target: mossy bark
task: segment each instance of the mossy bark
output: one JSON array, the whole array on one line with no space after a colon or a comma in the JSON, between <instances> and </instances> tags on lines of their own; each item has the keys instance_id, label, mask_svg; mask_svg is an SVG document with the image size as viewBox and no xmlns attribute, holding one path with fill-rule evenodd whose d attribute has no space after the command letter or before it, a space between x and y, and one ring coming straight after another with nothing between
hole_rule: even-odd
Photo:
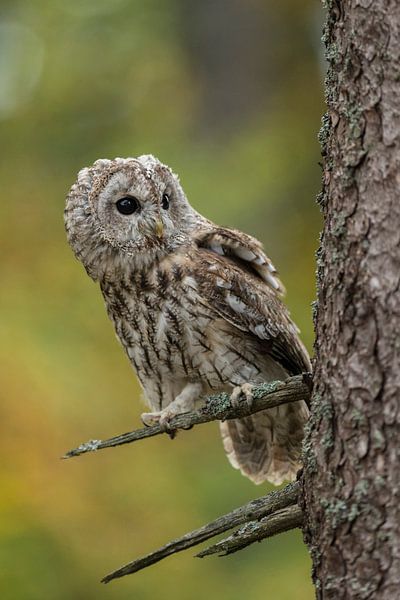
<instances>
[{"instance_id":1,"label":"mossy bark","mask_svg":"<svg viewBox=\"0 0 400 600\"><path fill-rule=\"evenodd\" d=\"M326 88L328 110L320 134L323 156L323 189L319 199L324 217L324 226L318 258L318 301L315 314L316 352L312 415L306 436L303 484L306 523L303 531L313 559L313 577L319 599L394 599L400 596L400 233L400 5L397 0L328 0L325 39L329 66Z\"/></svg>"}]
</instances>

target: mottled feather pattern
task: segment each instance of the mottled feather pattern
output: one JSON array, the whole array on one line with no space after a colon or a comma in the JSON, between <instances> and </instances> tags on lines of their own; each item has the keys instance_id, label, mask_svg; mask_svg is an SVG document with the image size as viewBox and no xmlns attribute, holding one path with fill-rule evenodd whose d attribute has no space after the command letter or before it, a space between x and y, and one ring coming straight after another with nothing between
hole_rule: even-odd
<instances>
[{"instance_id":1,"label":"mottled feather pattern","mask_svg":"<svg viewBox=\"0 0 400 600\"><path fill-rule=\"evenodd\" d=\"M93 167L82 170L67 199L65 218L69 242L91 277L99 282L108 312L117 334L142 385L146 399L153 412L142 416L165 421L173 415L199 406L210 392L229 391L246 383L254 384L287 377L310 369L308 355L298 336L298 331L281 300L284 290L275 269L257 240L242 232L217 226L197 213L189 204L177 178L170 169L151 156L136 158L95 161ZM231 464L257 483L267 480L277 483L294 477L299 466L303 426L309 414L303 402L280 406L243 419L221 423L223 443ZM132 215L118 214L117 201L123 197L134 198L137 207Z\"/></svg>"},{"instance_id":2,"label":"mottled feather pattern","mask_svg":"<svg viewBox=\"0 0 400 600\"><path fill-rule=\"evenodd\" d=\"M285 292L283 285L277 276L277 272L271 261L264 253L261 243L257 240L239 231L214 227L214 229L199 233L197 238L199 245L209 249L221 256L224 256L239 264L240 267L251 272L258 274L264 282L268 284L274 291L283 296Z\"/></svg>"}]
</instances>

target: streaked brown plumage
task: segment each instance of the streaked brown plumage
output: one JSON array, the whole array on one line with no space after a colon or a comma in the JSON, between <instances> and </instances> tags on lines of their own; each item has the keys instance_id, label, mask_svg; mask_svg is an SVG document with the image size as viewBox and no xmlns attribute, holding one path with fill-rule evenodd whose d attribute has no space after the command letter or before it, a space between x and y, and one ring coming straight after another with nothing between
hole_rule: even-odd
<instances>
[{"instance_id":1,"label":"streaked brown plumage","mask_svg":"<svg viewBox=\"0 0 400 600\"><path fill-rule=\"evenodd\" d=\"M175 414L193 409L208 393L287 377L310 369L308 355L298 336L298 332L280 298L283 288L271 263L257 240L239 231L219 227L197 213L189 204L177 178L170 169L150 155L134 159L98 160L92 167L81 170L67 198L65 221L69 243L91 277L99 282L110 318L141 383L152 412L141 415L145 423L159 420L165 424ZM268 480L276 483L293 478L298 468L303 428L309 412L303 402L273 408L244 419L221 423L221 431L225 449L232 464L256 483Z\"/></svg>"}]
</instances>

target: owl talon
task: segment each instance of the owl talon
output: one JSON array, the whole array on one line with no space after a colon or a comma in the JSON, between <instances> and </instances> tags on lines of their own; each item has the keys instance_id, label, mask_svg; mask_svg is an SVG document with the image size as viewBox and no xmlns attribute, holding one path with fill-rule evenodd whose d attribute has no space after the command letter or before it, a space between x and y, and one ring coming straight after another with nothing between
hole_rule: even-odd
<instances>
[{"instance_id":1,"label":"owl talon","mask_svg":"<svg viewBox=\"0 0 400 600\"><path fill-rule=\"evenodd\" d=\"M250 383L246 383L239 386L235 387L232 392L230 398L232 406L236 408L239 407L241 401L240 399L243 394L244 396L249 410L251 410L253 403L254 399L252 391L253 387Z\"/></svg>"},{"instance_id":2,"label":"owl talon","mask_svg":"<svg viewBox=\"0 0 400 600\"><path fill-rule=\"evenodd\" d=\"M158 424L163 432L167 433L172 440L175 437L177 432L170 427L170 419L176 414L171 414L165 410L156 412L148 413L142 413L141 418L142 422L146 427L150 427Z\"/></svg>"},{"instance_id":3,"label":"owl talon","mask_svg":"<svg viewBox=\"0 0 400 600\"><path fill-rule=\"evenodd\" d=\"M159 424L160 419L161 415L161 412L153 412L149 413L142 413L140 417L142 422L145 427L150 427Z\"/></svg>"},{"instance_id":4,"label":"owl talon","mask_svg":"<svg viewBox=\"0 0 400 600\"><path fill-rule=\"evenodd\" d=\"M174 439L177 433L177 430L170 427L169 419L162 421L161 418L159 423L160 427L163 431L165 433L171 438L169 439Z\"/></svg>"},{"instance_id":5,"label":"owl talon","mask_svg":"<svg viewBox=\"0 0 400 600\"><path fill-rule=\"evenodd\" d=\"M160 415L159 424L160 427L167 433L171 431L170 423L170 419L175 415L170 415L169 413L165 413Z\"/></svg>"}]
</instances>

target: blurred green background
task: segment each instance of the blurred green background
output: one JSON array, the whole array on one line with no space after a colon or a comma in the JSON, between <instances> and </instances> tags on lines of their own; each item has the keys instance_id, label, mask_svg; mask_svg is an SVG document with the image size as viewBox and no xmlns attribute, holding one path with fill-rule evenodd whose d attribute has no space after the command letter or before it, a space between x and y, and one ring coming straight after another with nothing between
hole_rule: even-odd
<instances>
[{"instance_id":1,"label":"blurred green background","mask_svg":"<svg viewBox=\"0 0 400 600\"><path fill-rule=\"evenodd\" d=\"M310 350L312 346L311 303L314 296L314 255L321 221L314 199L320 183L319 152L316 134L323 109L319 42L321 22L320 6L315 0L163 0L9 0L0 1L0 18L1 238L2 245L1 320L1 449L0 594L5 600L200 599L313 599L309 558L299 532L288 533L228 558L193 559L190 550L145 571L102 587L98 579L113 568L271 489L255 486L230 467L223 453L216 423L182 433L173 442L164 437L67 461L58 460L64 451L87 439L108 437L138 426L142 406L138 385L107 319L100 294L66 244L62 215L65 196L79 169L100 157L129 156L152 152L178 172L189 199L198 210L223 225L238 227L262 239L288 290L287 301Z\"/></svg>"}]
</instances>

